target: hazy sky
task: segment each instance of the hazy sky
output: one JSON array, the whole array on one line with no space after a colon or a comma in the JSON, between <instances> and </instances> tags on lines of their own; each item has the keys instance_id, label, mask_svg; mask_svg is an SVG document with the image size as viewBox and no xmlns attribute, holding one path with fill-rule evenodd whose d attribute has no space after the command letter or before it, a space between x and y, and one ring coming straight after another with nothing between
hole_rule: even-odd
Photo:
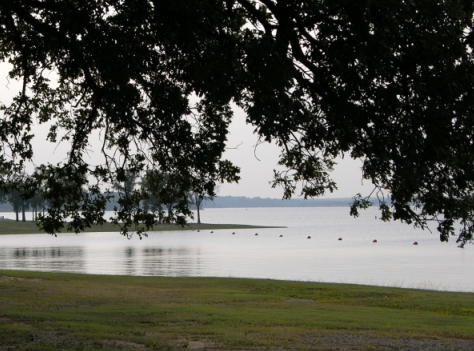
<instances>
[{"instance_id":1,"label":"hazy sky","mask_svg":"<svg viewBox=\"0 0 474 351\"><path fill-rule=\"evenodd\" d=\"M230 134L228 138L228 149L224 156L241 168L241 179L238 184L224 184L220 185L219 195L223 196L228 195L236 196L259 197L281 198L283 193L281 188L272 189L269 183L273 176L273 169L278 167L277 163L280 150L276 145L266 143L260 145L255 149L257 135L253 133L254 127L245 124L245 113L241 110L235 108L235 116L230 128ZM364 195L368 195L372 189L370 182L365 180L362 186L361 181L362 177L361 168L361 161L346 158L337 160L338 164L332 175L338 186L338 191L332 194L328 194L323 197L351 197L360 192ZM67 145L52 144L44 140L47 130L47 126L36 126L34 130L38 137L34 139L35 162L40 163L50 162L55 163L64 158L68 149ZM7 80L8 65L0 62L0 101L7 104L19 90L22 85L18 82ZM93 160L101 151L92 149L90 155Z\"/></svg>"},{"instance_id":2,"label":"hazy sky","mask_svg":"<svg viewBox=\"0 0 474 351\"><path fill-rule=\"evenodd\" d=\"M258 138L256 134L253 134L254 127L250 126L245 123L245 113L241 110L235 110L235 114L234 119L230 127L230 133L228 140L229 148L223 156L241 167L241 179L238 184L223 184L220 188L220 195L281 198L283 194L283 190L279 188L272 189L269 183L272 179L273 175L273 170L277 168L280 150L276 145L267 143L261 144L255 149ZM328 194L324 196L333 198L342 197L351 197L359 193L368 195L372 189L371 182L364 180L363 184L361 183L362 175L361 169L362 161L347 158L337 158L337 165L332 175L333 179L338 184L338 190L332 194ZM229 149L240 144L237 149Z\"/></svg>"}]
</instances>

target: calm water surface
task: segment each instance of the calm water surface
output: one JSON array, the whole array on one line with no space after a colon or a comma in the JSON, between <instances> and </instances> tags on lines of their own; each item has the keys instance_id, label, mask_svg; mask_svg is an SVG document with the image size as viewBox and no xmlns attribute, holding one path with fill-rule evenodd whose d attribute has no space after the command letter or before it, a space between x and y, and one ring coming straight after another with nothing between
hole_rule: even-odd
<instances>
[{"instance_id":1,"label":"calm water surface","mask_svg":"<svg viewBox=\"0 0 474 351\"><path fill-rule=\"evenodd\" d=\"M348 215L349 208L251 208L247 209L208 209L202 212L201 217L204 222L288 226L280 229L238 230L234 236L231 230L221 230L194 232L189 230L168 232L151 232L148 237L140 241L136 236L128 240L116 233L61 234L56 238L46 234L0 236L0 269L14 269L59 272L132 275L242 277L353 283L474 292L474 281L471 277L474 264L474 245L466 245L465 249L458 249L454 238L448 243L440 243L436 232L423 231L398 222L384 223L374 217L378 215L375 209L368 209L357 220ZM419 242L418 246L411 245L415 241Z\"/></svg>"}]
</instances>

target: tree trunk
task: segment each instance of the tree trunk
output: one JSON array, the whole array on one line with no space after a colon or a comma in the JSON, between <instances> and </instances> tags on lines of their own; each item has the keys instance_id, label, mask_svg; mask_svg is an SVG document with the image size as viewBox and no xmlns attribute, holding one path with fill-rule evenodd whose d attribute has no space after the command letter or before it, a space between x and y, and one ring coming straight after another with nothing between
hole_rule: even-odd
<instances>
[{"instance_id":1,"label":"tree trunk","mask_svg":"<svg viewBox=\"0 0 474 351\"><path fill-rule=\"evenodd\" d=\"M195 195L195 202L197 210L198 224L201 224L200 215L200 206L202 202L202 200L199 196Z\"/></svg>"},{"instance_id":2,"label":"tree trunk","mask_svg":"<svg viewBox=\"0 0 474 351\"><path fill-rule=\"evenodd\" d=\"M19 222L19 210L17 210L15 211L16 217L16 222Z\"/></svg>"},{"instance_id":3,"label":"tree trunk","mask_svg":"<svg viewBox=\"0 0 474 351\"><path fill-rule=\"evenodd\" d=\"M22 210L22 222L25 222L26 220L25 211L25 207L23 204L21 208Z\"/></svg>"}]
</instances>

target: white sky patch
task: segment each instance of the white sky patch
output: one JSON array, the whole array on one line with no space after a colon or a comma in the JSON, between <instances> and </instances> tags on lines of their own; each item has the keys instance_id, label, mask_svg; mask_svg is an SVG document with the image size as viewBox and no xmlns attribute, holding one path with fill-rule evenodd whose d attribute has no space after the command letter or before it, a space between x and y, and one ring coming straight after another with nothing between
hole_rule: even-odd
<instances>
[{"instance_id":1,"label":"white sky patch","mask_svg":"<svg viewBox=\"0 0 474 351\"><path fill-rule=\"evenodd\" d=\"M238 184L221 184L219 194L221 196L238 196L272 198L282 198L283 192L282 187L271 188L270 182L273 178L273 169L281 170L284 168L278 165L280 150L276 144L264 143L255 148L258 138L257 134L253 133L255 127L247 124L245 113L240 109L234 107L234 118L229 128L229 133L227 145L229 149L225 152L223 158L231 161L241 168L241 179ZM369 195L373 188L372 182L366 180L362 181L362 161L351 159L348 155L343 158L336 159L337 164L331 175L333 179L337 184L338 190L333 193L328 193L323 197L332 198L351 197L359 193L363 195ZM298 189L295 198L299 195Z\"/></svg>"}]
</instances>

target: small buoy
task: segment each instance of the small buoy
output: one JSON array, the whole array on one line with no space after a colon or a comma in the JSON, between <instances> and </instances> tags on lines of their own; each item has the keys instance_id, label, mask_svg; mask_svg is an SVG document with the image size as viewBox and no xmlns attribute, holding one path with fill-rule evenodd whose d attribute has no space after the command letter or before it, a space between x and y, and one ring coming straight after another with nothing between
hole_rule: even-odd
<instances>
[{"instance_id":1,"label":"small buoy","mask_svg":"<svg viewBox=\"0 0 474 351\"><path fill-rule=\"evenodd\" d=\"M279 237L283 237L283 235L279 235Z\"/></svg>"},{"instance_id":2,"label":"small buoy","mask_svg":"<svg viewBox=\"0 0 474 351\"><path fill-rule=\"evenodd\" d=\"M377 243L377 240L375 239L374 238L373 243Z\"/></svg>"},{"instance_id":3,"label":"small buoy","mask_svg":"<svg viewBox=\"0 0 474 351\"><path fill-rule=\"evenodd\" d=\"M414 243L413 241L413 245L418 245L418 242L416 240Z\"/></svg>"},{"instance_id":4,"label":"small buoy","mask_svg":"<svg viewBox=\"0 0 474 351\"><path fill-rule=\"evenodd\" d=\"M342 238L338 238L339 241L342 241Z\"/></svg>"},{"instance_id":5,"label":"small buoy","mask_svg":"<svg viewBox=\"0 0 474 351\"><path fill-rule=\"evenodd\" d=\"M197 230L197 232L200 232L200 230Z\"/></svg>"},{"instance_id":6,"label":"small buoy","mask_svg":"<svg viewBox=\"0 0 474 351\"><path fill-rule=\"evenodd\" d=\"M311 236L307 236L307 239L311 239Z\"/></svg>"},{"instance_id":7,"label":"small buoy","mask_svg":"<svg viewBox=\"0 0 474 351\"><path fill-rule=\"evenodd\" d=\"M235 232L232 232L232 235L235 235Z\"/></svg>"},{"instance_id":8,"label":"small buoy","mask_svg":"<svg viewBox=\"0 0 474 351\"><path fill-rule=\"evenodd\" d=\"M213 231L210 231L210 233L213 233Z\"/></svg>"},{"instance_id":9,"label":"small buoy","mask_svg":"<svg viewBox=\"0 0 474 351\"><path fill-rule=\"evenodd\" d=\"M258 236L258 233L255 233L255 236Z\"/></svg>"}]
</instances>

